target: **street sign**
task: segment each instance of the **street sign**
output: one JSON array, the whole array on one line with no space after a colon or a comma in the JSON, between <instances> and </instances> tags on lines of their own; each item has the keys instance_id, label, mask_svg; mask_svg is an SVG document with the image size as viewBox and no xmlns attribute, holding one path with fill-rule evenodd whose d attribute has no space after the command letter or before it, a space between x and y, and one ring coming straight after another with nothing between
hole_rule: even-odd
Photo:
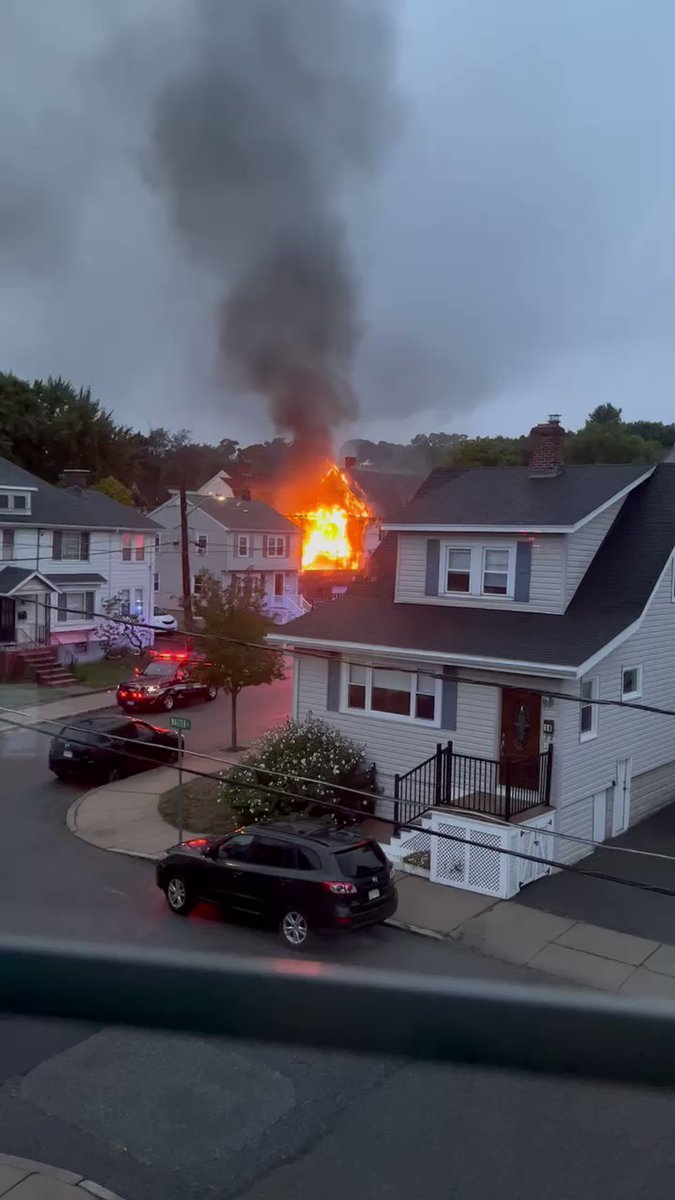
<instances>
[{"instance_id":1,"label":"street sign","mask_svg":"<svg viewBox=\"0 0 675 1200\"><path fill-rule=\"evenodd\" d=\"M171 715L169 719L170 726L175 729L187 731L191 730L192 724L191 719L180 716Z\"/></svg>"}]
</instances>

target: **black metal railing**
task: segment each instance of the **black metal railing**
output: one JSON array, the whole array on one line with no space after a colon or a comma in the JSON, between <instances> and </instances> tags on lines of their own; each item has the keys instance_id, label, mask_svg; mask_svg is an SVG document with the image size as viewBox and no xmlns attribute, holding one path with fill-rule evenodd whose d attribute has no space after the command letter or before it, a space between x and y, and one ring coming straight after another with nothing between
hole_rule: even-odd
<instances>
[{"instance_id":1,"label":"black metal railing","mask_svg":"<svg viewBox=\"0 0 675 1200\"><path fill-rule=\"evenodd\" d=\"M529 810L550 803L552 767L552 747L537 755L524 759L506 758L495 760L454 753L452 741L444 745L439 742L434 755L406 773L394 776L394 819L398 825L407 823L436 806L452 806L509 821Z\"/></svg>"}]
</instances>

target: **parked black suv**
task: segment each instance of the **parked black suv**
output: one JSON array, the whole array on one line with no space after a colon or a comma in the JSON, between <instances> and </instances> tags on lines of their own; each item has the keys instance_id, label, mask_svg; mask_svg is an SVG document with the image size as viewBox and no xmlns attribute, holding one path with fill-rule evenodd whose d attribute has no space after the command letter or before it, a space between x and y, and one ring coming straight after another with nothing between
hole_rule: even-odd
<instances>
[{"instance_id":1,"label":"parked black suv","mask_svg":"<svg viewBox=\"0 0 675 1200\"><path fill-rule=\"evenodd\" d=\"M214 701L217 695L217 687L213 684L208 684L194 677L194 669L197 661L186 654L157 654L143 671L137 672L132 679L119 684L116 694L117 703L126 711L158 708L169 711L179 704L199 700Z\"/></svg>"},{"instance_id":2,"label":"parked black suv","mask_svg":"<svg viewBox=\"0 0 675 1200\"><path fill-rule=\"evenodd\" d=\"M51 741L49 755L49 768L60 780L86 778L98 782L111 781L177 760L179 752L179 735L173 731L115 715L76 716L70 725L65 725ZM129 739L129 745L116 740L120 738Z\"/></svg>"},{"instance_id":3,"label":"parked black suv","mask_svg":"<svg viewBox=\"0 0 675 1200\"><path fill-rule=\"evenodd\" d=\"M156 867L156 881L174 914L187 914L197 901L204 900L278 924L283 942L295 949L305 948L312 933L349 930L382 922L396 913L397 899L393 868L378 844L351 830L339 829L320 822L286 820L244 828L226 837L198 837L172 848Z\"/></svg>"}]
</instances>

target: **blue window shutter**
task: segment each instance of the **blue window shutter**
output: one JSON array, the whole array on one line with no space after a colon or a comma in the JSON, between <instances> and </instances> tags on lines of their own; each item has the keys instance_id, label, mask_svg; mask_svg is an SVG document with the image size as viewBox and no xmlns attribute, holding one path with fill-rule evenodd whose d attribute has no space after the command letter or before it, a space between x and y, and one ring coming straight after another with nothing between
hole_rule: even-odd
<instances>
[{"instance_id":1,"label":"blue window shutter","mask_svg":"<svg viewBox=\"0 0 675 1200\"><path fill-rule=\"evenodd\" d=\"M454 677L454 669L445 667L443 671L441 713L441 729L446 730L455 730L457 725L457 692L458 688L457 681Z\"/></svg>"},{"instance_id":2,"label":"blue window shutter","mask_svg":"<svg viewBox=\"0 0 675 1200\"><path fill-rule=\"evenodd\" d=\"M339 711L340 691L340 676L341 664L339 656L334 656L328 659L327 694L326 706L328 711Z\"/></svg>"},{"instance_id":3,"label":"blue window shutter","mask_svg":"<svg viewBox=\"0 0 675 1200\"><path fill-rule=\"evenodd\" d=\"M426 548L426 562L425 595L438 595L438 588L440 557L440 539L427 539Z\"/></svg>"},{"instance_id":4,"label":"blue window shutter","mask_svg":"<svg viewBox=\"0 0 675 1200\"><path fill-rule=\"evenodd\" d=\"M532 558L532 546L530 541L518 541L516 547L515 584L514 591L514 600L520 602L529 602Z\"/></svg>"}]
</instances>

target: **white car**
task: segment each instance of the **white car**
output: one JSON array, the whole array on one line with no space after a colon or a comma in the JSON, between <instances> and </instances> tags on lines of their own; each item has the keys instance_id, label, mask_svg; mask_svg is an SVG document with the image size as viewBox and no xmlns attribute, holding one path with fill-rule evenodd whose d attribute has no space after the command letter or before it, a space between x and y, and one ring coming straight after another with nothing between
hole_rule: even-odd
<instances>
[{"instance_id":1,"label":"white car","mask_svg":"<svg viewBox=\"0 0 675 1200\"><path fill-rule=\"evenodd\" d=\"M178 623L176 617L163 608L155 607L153 612L152 623L154 630L158 633L172 634L176 632L178 628Z\"/></svg>"}]
</instances>

